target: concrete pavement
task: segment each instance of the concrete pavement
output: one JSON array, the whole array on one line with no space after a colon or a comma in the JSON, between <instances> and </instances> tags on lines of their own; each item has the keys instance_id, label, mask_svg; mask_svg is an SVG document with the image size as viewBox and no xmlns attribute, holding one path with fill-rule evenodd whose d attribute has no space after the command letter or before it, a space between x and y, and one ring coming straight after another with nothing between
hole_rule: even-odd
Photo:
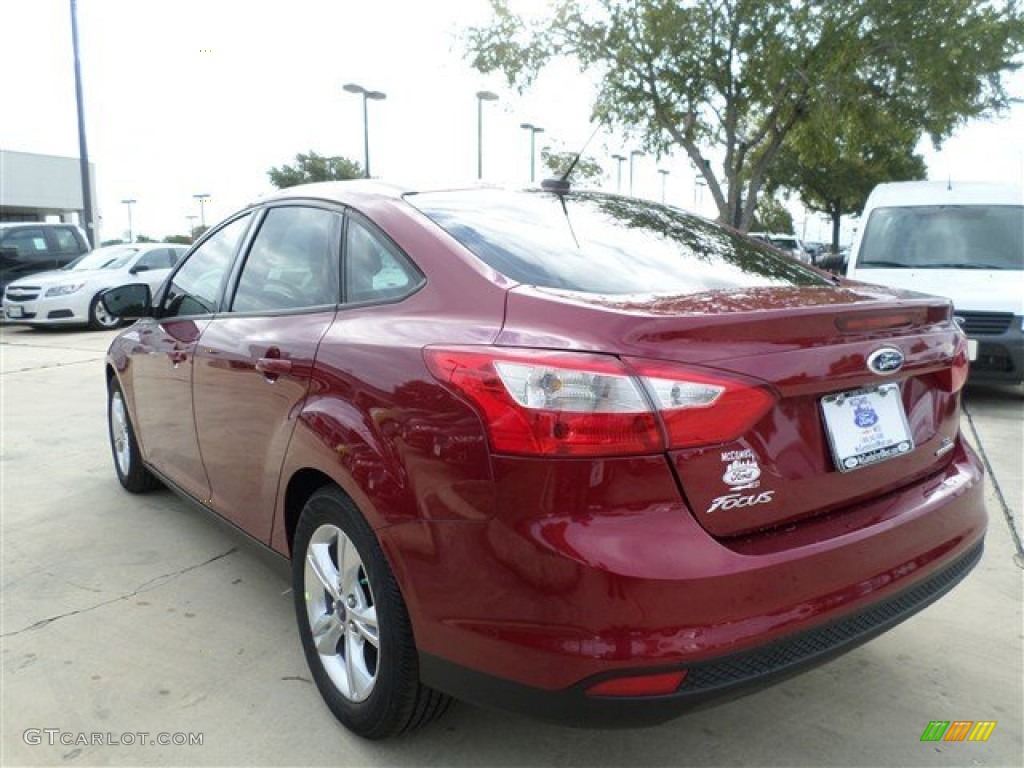
<instances>
[{"instance_id":1,"label":"concrete pavement","mask_svg":"<svg viewBox=\"0 0 1024 768\"><path fill-rule=\"evenodd\" d=\"M990 529L984 561L955 591L899 628L823 667L746 698L650 729L618 731L573 730L459 704L441 721L409 737L378 745L354 738L333 720L311 683L296 636L288 585L240 540L163 490L144 497L124 493L115 480L107 442L102 357L112 333L42 333L5 325L0 330L2 541L0 545L2 706L2 765L87 765L614 766L713 765L1018 766L1024 763L1022 668L1022 571L1014 562L1015 542L991 481L988 487ZM966 397L973 424L1016 525L1021 520L1024 397L1008 388L972 388ZM986 743L920 742L922 732L931 720L995 720L998 724ZM97 733L104 742L131 734L132 744L60 744ZM202 744L149 744L164 733L170 742L201 733Z\"/></svg>"}]
</instances>

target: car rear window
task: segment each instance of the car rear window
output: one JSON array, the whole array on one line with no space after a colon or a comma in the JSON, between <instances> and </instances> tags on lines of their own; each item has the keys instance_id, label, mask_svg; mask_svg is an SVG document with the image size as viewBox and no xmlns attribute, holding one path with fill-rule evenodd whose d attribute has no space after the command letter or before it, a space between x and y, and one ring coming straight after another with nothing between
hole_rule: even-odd
<instances>
[{"instance_id":1,"label":"car rear window","mask_svg":"<svg viewBox=\"0 0 1024 768\"><path fill-rule=\"evenodd\" d=\"M675 208L625 197L579 192L566 195L528 191L473 190L469 191L418 193L406 199L493 269L520 283L560 289L605 294L683 294L715 290L778 286L830 285L820 274L736 233Z\"/></svg>"},{"instance_id":2,"label":"car rear window","mask_svg":"<svg viewBox=\"0 0 1024 768\"><path fill-rule=\"evenodd\" d=\"M870 215L858 253L857 264L858 268L963 269L1024 270L1024 206L971 205L967 206L914 206L877 208Z\"/></svg>"}]
</instances>

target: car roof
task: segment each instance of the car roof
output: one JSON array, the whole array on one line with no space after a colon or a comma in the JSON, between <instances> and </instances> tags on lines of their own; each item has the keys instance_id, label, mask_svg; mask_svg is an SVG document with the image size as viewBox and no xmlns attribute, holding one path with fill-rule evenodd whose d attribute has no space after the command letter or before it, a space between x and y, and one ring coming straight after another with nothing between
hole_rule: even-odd
<instances>
[{"instance_id":1,"label":"car roof","mask_svg":"<svg viewBox=\"0 0 1024 768\"><path fill-rule=\"evenodd\" d=\"M434 182L417 184L387 182L375 179L357 179L353 180L319 182L294 186L268 193L257 198L250 203L250 207L272 202L306 199L317 199L346 205L350 205L371 200L391 200L398 201L406 195L430 192L452 191L505 190L507 187L477 181L445 183Z\"/></svg>"},{"instance_id":2,"label":"car roof","mask_svg":"<svg viewBox=\"0 0 1024 768\"><path fill-rule=\"evenodd\" d=\"M12 227L23 226L52 227L57 227L61 226L66 227L79 227L76 224L64 222L49 222L27 221L7 221L3 222L0 222L0 229Z\"/></svg>"},{"instance_id":3,"label":"car roof","mask_svg":"<svg viewBox=\"0 0 1024 768\"><path fill-rule=\"evenodd\" d=\"M915 181L911 182L893 182L880 184L872 192L865 208L928 205L977 205L981 204L1018 205L1024 204L1024 189L1018 185L986 182Z\"/></svg>"}]
</instances>

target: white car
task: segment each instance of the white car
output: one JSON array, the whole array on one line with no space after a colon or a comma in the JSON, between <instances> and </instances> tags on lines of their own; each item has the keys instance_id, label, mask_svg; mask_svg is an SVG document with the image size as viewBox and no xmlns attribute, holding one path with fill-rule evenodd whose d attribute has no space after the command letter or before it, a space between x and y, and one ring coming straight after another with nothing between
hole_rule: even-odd
<instances>
[{"instance_id":1,"label":"white car","mask_svg":"<svg viewBox=\"0 0 1024 768\"><path fill-rule=\"evenodd\" d=\"M99 248L78 258L61 269L35 274L9 283L3 297L3 314L9 322L23 323L36 327L64 325L86 325L95 330L116 328L120 321L106 313L97 296L106 289L129 283L146 283L154 293L188 249L184 246L161 243L133 243Z\"/></svg>"}]
</instances>

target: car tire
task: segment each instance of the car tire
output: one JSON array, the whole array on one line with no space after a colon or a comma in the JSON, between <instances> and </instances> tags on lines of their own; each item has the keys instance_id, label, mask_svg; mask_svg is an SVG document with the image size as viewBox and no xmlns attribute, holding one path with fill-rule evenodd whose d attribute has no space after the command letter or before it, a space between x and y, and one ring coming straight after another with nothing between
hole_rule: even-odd
<instances>
[{"instance_id":1,"label":"car tire","mask_svg":"<svg viewBox=\"0 0 1024 768\"><path fill-rule=\"evenodd\" d=\"M95 331L116 329L122 324L122 320L107 313L100 301L100 297L98 293L90 302L88 325L89 329Z\"/></svg>"},{"instance_id":2,"label":"car tire","mask_svg":"<svg viewBox=\"0 0 1024 768\"><path fill-rule=\"evenodd\" d=\"M324 700L336 718L352 732L367 739L381 739L417 728L443 715L452 699L419 683L418 656L407 610L397 583L374 534L351 500L338 487L328 486L316 491L305 504L295 533L292 564L293 588L298 628L309 669Z\"/></svg>"},{"instance_id":3,"label":"car tire","mask_svg":"<svg viewBox=\"0 0 1024 768\"><path fill-rule=\"evenodd\" d=\"M116 474L121 485L131 493L144 493L155 489L160 486L160 482L143 464L140 451L123 392L116 378L111 378L108 389L108 431Z\"/></svg>"}]
</instances>

